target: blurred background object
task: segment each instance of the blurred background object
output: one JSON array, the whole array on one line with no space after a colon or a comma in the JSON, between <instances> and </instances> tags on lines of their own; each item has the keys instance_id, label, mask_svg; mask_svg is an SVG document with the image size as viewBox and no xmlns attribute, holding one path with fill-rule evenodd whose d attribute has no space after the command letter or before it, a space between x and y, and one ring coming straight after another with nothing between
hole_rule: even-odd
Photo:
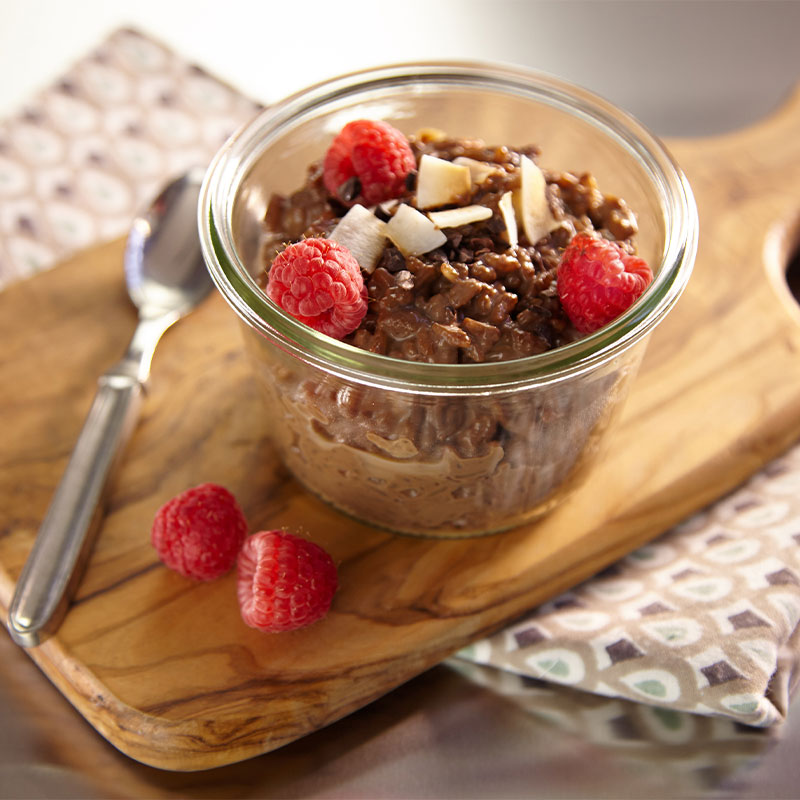
<instances>
[{"instance_id":1,"label":"blurred background object","mask_svg":"<svg viewBox=\"0 0 800 800\"><path fill-rule=\"evenodd\" d=\"M195 0L139 0L135 3L100 0L0 0L0 58L5 76L0 87L0 114L10 112L118 26L130 25L159 40L259 102L272 102L311 83L340 73L388 62L428 59L474 59L502 61L544 70L585 86L634 114L661 136L697 136L731 130L758 119L776 107L800 77L800 52L796 43L800 22L800 3L790 0L455 0L406 0L402 3L377 3L366 0L346 0L336 4L316 0L294 3Z\"/></svg>"}]
</instances>

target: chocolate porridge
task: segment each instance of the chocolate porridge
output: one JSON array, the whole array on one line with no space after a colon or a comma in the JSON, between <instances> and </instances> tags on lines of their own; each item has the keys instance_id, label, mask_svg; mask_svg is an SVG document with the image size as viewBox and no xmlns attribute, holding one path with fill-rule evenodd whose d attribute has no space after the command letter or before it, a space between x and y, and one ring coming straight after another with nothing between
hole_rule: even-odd
<instances>
[{"instance_id":1,"label":"chocolate porridge","mask_svg":"<svg viewBox=\"0 0 800 800\"><path fill-rule=\"evenodd\" d=\"M468 382L435 392L395 390L297 364L282 351L264 347L256 360L264 363L262 384L274 414L271 434L288 467L309 489L351 515L396 531L439 536L461 536L507 529L547 512L581 475L596 453L596 444L627 381L638 365L639 355L630 351L574 384L554 382L490 393L472 390ZM556 287L557 268L565 247L578 232L593 232L635 253L636 218L621 199L602 193L592 175L540 170L538 148L498 146L426 132L409 139L418 168L425 156L470 168L470 189L433 212L468 209L451 224L441 224L441 244L423 253L405 252L388 237L364 274L369 308L359 327L343 340L357 349L411 362L467 365L505 362L542 354L581 339L562 307ZM273 258L289 243L308 237L336 238L338 226L352 208L358 185L344 186L336 197L324 187L322 161L309 166L306 183L291 195L272 196L264 221L263 274L266 283ZM538 209L539 228L520 221L519 197L527 168L541 174L545 209ZM365 210L387 226L404 206L416 207L421 168L409 174L402 195Z\"/></svg>"}]
</instances>

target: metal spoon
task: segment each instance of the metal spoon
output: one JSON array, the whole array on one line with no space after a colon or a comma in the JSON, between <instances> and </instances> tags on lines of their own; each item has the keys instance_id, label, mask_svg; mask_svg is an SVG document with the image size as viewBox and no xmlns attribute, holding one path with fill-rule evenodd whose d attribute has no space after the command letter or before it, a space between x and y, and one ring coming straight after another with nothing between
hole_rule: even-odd
<instances>
[{"instance_id":1,"label":"metal spoon","mask_svg":"<svg viewBox=\"0 0 800 800\"><path fill-rule=\"evenodd\" d=\"M88 555L101 516L104 491L118 455L132 431L138 415L142 393L149 376L153 354L160 337L173 323L192 310L208 293L212 285L202 257L196 225L198 197L204 171L195 169L168 185L143 215L135 220L129 233L124 258L125 275L129 296L138 309L140 319L125 356L99 379L97 392L73 452L18 581L9 610L8 627L14 641L24 646L34 646L59 626Z\"/></svg>"}]
</instances>

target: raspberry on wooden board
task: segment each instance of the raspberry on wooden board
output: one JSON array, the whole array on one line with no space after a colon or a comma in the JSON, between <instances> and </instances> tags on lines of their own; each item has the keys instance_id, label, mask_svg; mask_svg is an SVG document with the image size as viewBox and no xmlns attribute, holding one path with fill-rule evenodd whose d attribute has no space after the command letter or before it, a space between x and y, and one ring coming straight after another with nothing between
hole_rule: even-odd
<instances>
[{"instance_id":1,"label":"raspberry on wooden board","mask_svg":"<svg viewBox=\"0 0 800 800\"><path fill-rule=\"evenodd\" d=\"M167 567L190 579L210 582L228 572L234 565L248 530L246 518L233 495L224 487L211 483L205 483L184 491L164 504L156 513L151 531L151 541L161 560Z\"/></svg>"},{"instance_id":2,"label":"raspberry on wooden board","mask_svg":"<svg viewBox=\"0 0 800 800\"><path fill-rule=\"evenodd\" d=\"M299 536L281 530L259 531L247 538L239 554L238 565L237 590L242 618L246 624L264 632L274 633L294 630L310 625L326 615L338 586L337 569L330 555L320 546Z\"/></svg>"}]
</instances>

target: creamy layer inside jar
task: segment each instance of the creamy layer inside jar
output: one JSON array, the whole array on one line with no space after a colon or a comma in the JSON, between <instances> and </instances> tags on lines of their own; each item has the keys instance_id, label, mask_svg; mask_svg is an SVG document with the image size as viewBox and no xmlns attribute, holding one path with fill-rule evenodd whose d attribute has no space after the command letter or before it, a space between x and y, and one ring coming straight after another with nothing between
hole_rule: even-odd
<instances>
[{"instance_id":1,"label":"creamy layer inside jar","mask_svg":"<svg viewBox=\"0 0 800 800\"><path fill-rule=\"evenodd\" d=\"M508 529L544 513L569 489L592 458L624 384L639 363L634 353L579 381L491 397L398 393L343 381L335 375L296 369L280 354L258 354L265 365L263 385L276 412L272 435L288 467L307 487L342 510L368 522L402 532L440 536L460 536ZM367 315L345 341L361 349L409 361L443 363L501 362L542 353L580 338L561 305L556 288L557 267L565 247L577 233L593 231L633 254L637 221L622 199L602 193L591 175L539 170L537 147L511 148L423 133L409 140L419 168L425 156L470 168L470 189L440 210L487 208L478 220L440 227L444 242L425 253L406 253L389 238L364 274L369 299ZM332 237L352 206L352 198L332 196L323 184L322 161L309 166L306 184L289 196L273 196L264 221L264 280L274 257L290 242L309 237ZM547 212L538 211L541 236L532 242L519 205L526 171L532 164L541 176ZM412 173L401 196L366 210L387 225L403 205L415 207L420 172Z\"/></svg>"}]
</instances>

